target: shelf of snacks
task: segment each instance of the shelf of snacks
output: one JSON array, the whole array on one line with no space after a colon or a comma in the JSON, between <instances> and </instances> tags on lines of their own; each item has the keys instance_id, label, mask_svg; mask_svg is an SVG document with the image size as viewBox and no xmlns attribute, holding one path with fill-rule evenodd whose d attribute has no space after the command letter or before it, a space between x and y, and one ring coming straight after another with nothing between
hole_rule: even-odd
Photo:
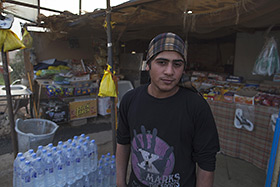
<instances>
[{"instance_id":1,"label":"shelf of snacks","mask_svg":"<svg viewBox=\"0 0 280 187\"><path fill-rule=\"evenodd\" d=\"M272 81L261 81L263 82L247 81L243 80L242 77L221 75L213 73L201 72L196 72L191 75L192 85L202 94L209 104L214 116L219 136L221 151L227 155L245 160L264 170L266 169L270 154L274 131L277 117L279 112L280 102L280 82Z\"/></svg>"},{"instance_id":2,"label":"shelf of snacks","mask_svg":"<svg viewBox=\"0 0 280 187\"><path fill-rule=\"evenodd\" d=\"M253 82L241 82L243 81L242 77L234 76L226 76L223 74L221 75L213 73L201 72L194 72L191 76L192 84L203 96L207 100L222 102L231 103L235 103L251 105L260 105L279 108L280 106L280 86L279 82L268 81L264 81L259 83Z\"/></svg>"},{"instance_id":3,"label":"shelf of snacks","mask_svg":"<svg viewBox=\"0 0 280 187\"><path fill-rule=\"evenodd\" d=\"M74 120L97 116L97 98L99 86L99 82L102 76L98 72L97 67L83 61L70 60L69 62L63 62L52 59L37 65L35 75L35 79L37 92L37 103L36 105L38 109L40 117L52 120L58 123L62 123Z\"/></svg>"}]
</instances>

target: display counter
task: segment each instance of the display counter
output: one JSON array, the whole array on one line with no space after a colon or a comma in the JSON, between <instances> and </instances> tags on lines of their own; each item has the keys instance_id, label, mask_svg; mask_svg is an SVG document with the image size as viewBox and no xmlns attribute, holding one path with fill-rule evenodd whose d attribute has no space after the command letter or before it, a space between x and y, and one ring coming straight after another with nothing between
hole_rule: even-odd
<instances>
[{"instance_id":1,"label":"display counter","mask_svg":"<svg viewBox=\"0 0 280 187\"><path fill-rule=\"evenodd\" d=\"M266 170L268 163L270 155L273 138L273 132L271 124L271 114L278 114L279 109L275 107L270 107L259 105L244 105L233 103L228 103L217 101L207 100L212 110L216 123L220 141L221 152L227 155L245 160L262 169ZM242 108L248 111L251 119L250 120L255 128L251 131L249 131L245 128L236 128L235 124L236 112L236 108Z\"/></svg>"},{"instance_id":2,"label":"display counter","mask_svg":"<svg viewBox=\"0 0 280 187\"><path fill-rule=\"evenodd\" d=\"M13 110L14 114L17 114L18 110L22 107L25 107L27 112L28 112L27 107L29 103L30 107L30 113L32 117L32 94L33 94L26 86L22 85L11 85L10 88L11 96L13 104ZM8 108L7 101L6 89L5 86L0 86L0 101L5 101L0 104L1 106L5 106L5 108L3 112L6 112L7 108Z\"/></svg>"},{"instance_id":3,"label":"display counter","mask_svg":"<svg viewBox=\"0 0 280 187\"><path fill-rule=\"evenodd\" d=\"M97 116L97 87L94 88L93 92L87 92L84 94L83 90L87 90L92 89L89 83L87 87L81 87L74 85L65 86L55 85L52 80L48 79L36 79L36 89L38 94L37 97L37 108L39 112L39 116L45 119L51 120L57 123L66 123L72 121L89 118ZM72 88L71 94L66 94L65 88ZM58 88L58 91L48 89L51 87ZM84 85L86 81L80 81L79 84Z\"/></svg>"}]
</instances>

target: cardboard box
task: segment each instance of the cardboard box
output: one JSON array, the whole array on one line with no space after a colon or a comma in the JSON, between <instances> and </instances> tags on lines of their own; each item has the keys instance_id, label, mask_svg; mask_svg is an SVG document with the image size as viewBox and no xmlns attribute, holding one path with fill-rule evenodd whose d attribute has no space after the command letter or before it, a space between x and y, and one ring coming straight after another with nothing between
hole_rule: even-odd
<instances>
[{"instance_id":1,"label":"cardboard box","mask_svg":"<svg viewBox=\"0 0 280 187\"><path fill-rule=\"evenodd\" d=\"M103 116L107 115L111 113L111 101L110 97L98 97L98 114L103 115Z\"/></svg>"},{"instance_id":2,"label":"cardboard box","mask_svg":"<svg viewBox=\"0 0 280 187\"><path fill-rule=\"evenodd\" d=\"M92 98L87 98L89 99L78 100L78 99L72 102L69 102L69 110L70 120L73 120L86 118L93 117L97 116L97 100Z\"/></svg>"},{"instance_id":3,"label":"cardboard box","mask_svg":"<svg viewBox=\"0 0 280 187\"><path fill-rule=\"evenodd\" d=\"M236 103L243 104L254 105L254 99L256 95L259 92L255 91L247 91L242 90L238 91L238 92L234 94L234 102Z\"/></svg>"}]
</instances>

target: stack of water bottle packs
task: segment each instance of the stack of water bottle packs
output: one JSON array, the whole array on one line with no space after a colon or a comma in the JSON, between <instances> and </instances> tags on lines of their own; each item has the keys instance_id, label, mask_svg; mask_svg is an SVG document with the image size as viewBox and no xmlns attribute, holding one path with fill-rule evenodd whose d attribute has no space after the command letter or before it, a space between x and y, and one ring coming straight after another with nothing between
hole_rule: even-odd
<instances>
[{"instance_id":1,"label":"stack of water bottle packs","mask_svg":"<svg viewBox=\"0 0 280 187\"><path fill-rule=\"evenodd\" d=\"M85 187L116 187L116 173L115 156L108 153L106 155L102 155L98 161L98 154L96 142L83 134L79 136L74 136L73 139L69 139L65 142L59 141L56 147L51 143L45 146L39 146L36 152L32 149L31 149L24 153L19 153L14 161L13 184L14 187Z\"/></svg>"}]
</instances>

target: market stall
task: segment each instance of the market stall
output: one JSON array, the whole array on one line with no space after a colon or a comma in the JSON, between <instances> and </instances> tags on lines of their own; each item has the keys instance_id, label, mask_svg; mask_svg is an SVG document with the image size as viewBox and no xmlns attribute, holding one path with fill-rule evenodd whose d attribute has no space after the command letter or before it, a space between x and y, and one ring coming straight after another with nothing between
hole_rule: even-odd
<instances>
[{"instance_id":1,"label":"market stall","mask_svg":"<svg viewBox=\"0 0 280 187\"><path fill-rule=\"evenodd\" d=\"M79 120L79 124L85 124L87 118L96 117L98 113L98 93L99 83L101 75L96 72L89 64L85 64L83 60L79 63L70 61L62 65L54 64L59 61L52 59L53 64L44 63L46 62L39 63L41 67L44 66L44 69L42 69L35 71L35 81L36 89L38 94L36 103L39 113L39 117L51 120L57 123L65 123ZM104 115L110 114L110 111L105 114L101 113ZM100 99L100 103L104 100Z\"/></svg>"},{"instance_id":2,"label":"market stall","mask_svg":"<svg viewBox=\"0 0 280 187\"><path fill-rule=\"evenodd\" d=\"M271 119L271 115L277 113L278 109L276 108L258 105L251 107L254 113L253 121L254 119L254 131L249 131L244 128L239 129L234 126L235 112L240 105L234 103L227 103L215 101L208 101L212 110L213 114L215 118L220 140L221 152L227 155L243 159L249 162L262 169L266 170L270 154L273 137L273 132L272 127L270 124ZM243 108L247 108L250 106L245 105L241 105Z\"/></svg>"},{"instance_id":3,"label":"market stall","mask_svg":"<svg viewBox=\"0 0 280 187\"><path fill-rule=\"evenodd\" d=\"M226 76L223 74L217 74L206 72L193 71L191 76L192 82L208 102L212 110L216 123L220 140L221 152L227 155L243 159L266 171L268 163L272 144L275 125L275 120L279 111L279 90L280 86L278 82L266 81L258 83L250 83L245 81L241 84L241 77Z\"/></svg>"}]
</instances>

